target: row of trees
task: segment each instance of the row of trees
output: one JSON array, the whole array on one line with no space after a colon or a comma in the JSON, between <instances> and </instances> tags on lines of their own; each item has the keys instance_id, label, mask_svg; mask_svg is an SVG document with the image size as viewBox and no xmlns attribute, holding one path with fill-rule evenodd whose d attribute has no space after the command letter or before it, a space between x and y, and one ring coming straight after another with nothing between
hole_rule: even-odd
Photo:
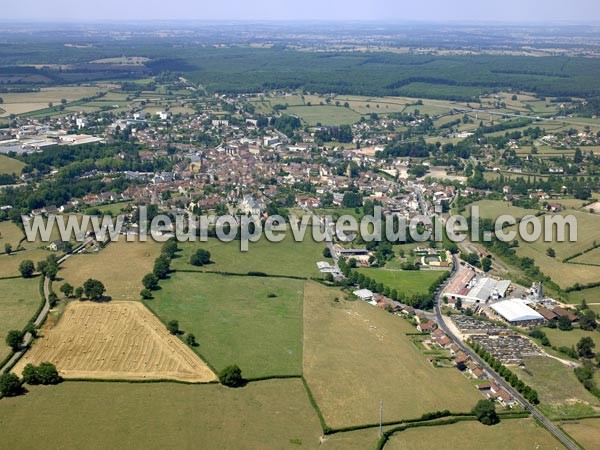
<instances>
[{"instance_id":1,"label":"row of trees","mask_svg":"<svg viewBox=\"0 0 600 450\"><path fill-rule=\"evenodd\" d=\"M539 404L539 399L537 391L527 385L521 380L511 371L498 360L490 354L482 347L478 344L472 342L471 345L478 355L489 364L491 368L495 371L520 393L530 402L533 404Z\"/></svg>"},{"instance_id":2,"label":"row of trees","mask_svg":"<svg viewBox=\"0 0 600 450\"><path fill-rule=\"evenodd\" d=\"M54 385L60 383L62 380L55 366L47 361L37 366L29 364L24 367L21 380L16 374L9 372L5 373L0 376L0 394L7 397L19 395L23 392L23 384L26 383L32 385Z\"/></svg>"},{"instance_id":3,"label":"row of trees","mask_svg":"<svg viewBox=\"0 0 600 450\"><path fill-rule=\"evenodd\" d=\"M435 292L440 284L442 284L449 275L448 271L441 275L438 280L431 285L427 294L416 294L408 295L407 293L388 286L352 269L356 267L356 261L350 258L347 262L340 258L338 265L345 277L348 285L358 285L362 288L371 290L399 302L404 303L419 309L429 309L433 307L435 298Z\"/></svg>"},{"instance_id":4,"label":"row of trees","mask_svg":"<svg viewBox=\"0 0 600 450\"><path fill-rule=\"evenodd\" d=\"M144 299L148 299L152 298L152 291L158 289L159 280L166 279L171 269L170 267L171 261L179 250L176 239L172 238L163 244L160 256L155 260L152 272L145 275L142 280L144 288L140 293L141 297Z\"/></svg>"}]
</instances>

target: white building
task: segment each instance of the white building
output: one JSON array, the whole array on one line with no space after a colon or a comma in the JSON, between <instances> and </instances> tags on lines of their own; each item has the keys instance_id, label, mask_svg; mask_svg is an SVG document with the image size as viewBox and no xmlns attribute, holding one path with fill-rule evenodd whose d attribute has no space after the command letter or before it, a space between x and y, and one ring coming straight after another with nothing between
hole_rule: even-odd
<instances>
[{"instance_id":1,"label":"white building","mask_svg":"<svg viewBox=\"0 0 600 450\"><path fill-rule=\"evenodd\" d=\"M361 300L369 302L373 300L373 292L367 289L358 289L360 290L353 291L353 294Z\"/></svg>"},{"instance_id":2,"label":"white building","mask_svg":"<svg viewBox=\"0 0 600 450\"><path fill-rule=\"evenodd\" d=\"M544 320L543 316L525 304L525 303L518 299L506 300L491 305L492 309L510 323L516 325L523 324L523 325L527 324L542 323Z\"/></svg>"}]
</instances>

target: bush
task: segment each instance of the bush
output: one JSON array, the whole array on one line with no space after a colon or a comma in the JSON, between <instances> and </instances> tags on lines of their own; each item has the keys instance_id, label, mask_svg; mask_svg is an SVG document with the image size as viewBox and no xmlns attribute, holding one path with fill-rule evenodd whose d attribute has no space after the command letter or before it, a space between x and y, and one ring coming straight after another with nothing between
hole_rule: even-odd
<instances>
[{"instance_id":1,"label":"bush","mask_svg":"<svg viewBox=\"0 0 600 450\"><path fill-rule=\"evenodd\" d=\"M491 426L500 422L500 418L498 416L496 412L494 403L489 400L479 400L475 407L472 410L472 412L482 424Z\"/></svg>"},{"instance_id":2,"label":"bush","mask_svg":"<svg viewBox=\"0 0 600 450\"><path fill-rule=\"evenodd\" d=\"M172 320L167 324L167 328L170 333L174 335L178 334L180 332L179 328L179 324L177 320Z\"/></svg>"},{"instance_id":3,"label":"bush","mask_svg":"<svg viewBox=\"0 0 600 450\"><path fill-rule=\"evenodd\" d=\"M83 290L85 294L88 299L97 301L101 299L105 291L105 286L101 281L89 278L83 285Z\"/></svg>"},{"instance_id":4,"label":"bush","mask_svg":"<svg viewBox=\"0 0 600 450\"><path fill-rule=\"evenodd\" d=\"M142 282L142 283L146 290L153 290L157 289L159 280L157 276L152 273L148 273L143 277Z\"/></svg>"},{"instance_id":5,"label":"bush","mask_svg":"<svg viewBox=\"0 0 600 450\"><path fill-rule=\"evenodd\" d=\"M60 383L62 380L56 368L52 363L45 362L36 367L31 364L26 365L23 371L23 381L31 385L54 385Z\"/></svg>"},{"instance_id":6,"label":"bush","mask_svg":"<svg viewBox=\"0 0 600 450\"><path fill-rule=\"evenodd\" d=\"M21 347L24 335L23 335L22 331L18 330L12 330L10 331L9 331L6 337L6 344L14 351L16 351Z\"/></svg>"},{"instance_id":7,"label":"bush","mask_svg":"<svg viewBox=\"0 0 600 450\"><path fill-rule=\"evenodd\" d=\"M8 372L0 376L0 393L5 396L9 397L18 395L22 392L22 388L21 383L18 376L12 373Z\"/></svg>"},{"instance_id":8,"label":"bush","mask_svg":"<svg viewBox=\"0 0 600 450\"><path fill-rule=\"evenodd\" d=\"M208 264L210 261L211 256L210 252L204 249L199 249L191 255L190 260L190 264L196 266L202 266Z\"/></svg>"},{"instance_id":9,"label":"bush","mask_svg":"<svg viewBox=\"0 0 600 450\"><path fill-rule=\"evenodd\" d=\"M159 279L165 279L170 271L170 260L167 256L163 254L156 259L153 270L153 274Z\"/></svg>"},{"instance_id":10,"label":"bush","mask_svg":"<svg viewBox=\"0 0 600 450\"><path fill-rule=\"evenodd\" d=\"M152 298L152 291L151 291L148 289L144 289L140 292L140 297L141 295L142 299L147 300Z\"/></svg>"},{"instance_id":11,"label":"bush","mask_svg":"<svg viewBox=\"0 0 600 450\"><path fill-rule=\"evenodd\" d=\"M34 263L30 260L24 260L20 263L19 268L19 270L23 278L30 278L33 274L35 270Z\"/></svg>"},{"instance_id":12,"label":"bush","mask_svg":"<svg viewBox=\"0 0 600 450\"><path fill-rule=\"evenodd\" d=\"M195 335L191 333L188 333L186 336L186 342L190 347L194 347L198 345L196 341Z\"/></svg>"},{"instance_id":13,"label":"bush","mask_svg":"<svg viewBox=\"0 0 600 450\"><path fill-rule=\"evenodd\" d=\"M243 385L244 381L241 370L237 365L232 365L225 368L220 372L219 377L221 383L226 386L231 387L239 387Z\"/></svg>"}]
</instances>

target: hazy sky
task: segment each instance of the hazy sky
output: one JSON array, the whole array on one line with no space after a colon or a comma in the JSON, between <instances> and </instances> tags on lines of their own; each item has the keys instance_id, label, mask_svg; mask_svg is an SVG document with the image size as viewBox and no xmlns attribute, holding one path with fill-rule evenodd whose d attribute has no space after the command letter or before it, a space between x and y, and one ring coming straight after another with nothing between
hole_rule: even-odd
<instances>
[{"instance_id":1,"label":"hazy sky","mask_svg":"<svg viewBox=\"0 0 600 450\"><path fill-rule=\"evenodd\" d=\"M91 22L105 20L166 20L177 19L210 20L382 20L452 21L535 22L591 22L600 23L600 0L592 0L398 0L209 0L78 0L2 0L0 20L16 19L20 21L29 20L75 21L80 20Z\"/></svg>"}]
</instances>

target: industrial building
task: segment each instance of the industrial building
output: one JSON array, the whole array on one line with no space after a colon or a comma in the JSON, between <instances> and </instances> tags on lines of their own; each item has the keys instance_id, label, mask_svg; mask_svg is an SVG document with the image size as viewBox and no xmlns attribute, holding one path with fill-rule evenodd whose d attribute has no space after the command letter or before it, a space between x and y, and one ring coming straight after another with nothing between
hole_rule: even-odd
<instances>
[{"instance_id":1,"label":"industrial building","mask_svg":"<svg viewBox=\"0 0 600 450\"><path fill-rule=\"evenodd\" d=\"M491 305L491 308L499 315L505 319L505 320L514 325L532 325L542 323L545 321L544 317L536 311L528 306L522 301L518 299L512 300L505 300Z\"/></svg>"}]
</instances>

